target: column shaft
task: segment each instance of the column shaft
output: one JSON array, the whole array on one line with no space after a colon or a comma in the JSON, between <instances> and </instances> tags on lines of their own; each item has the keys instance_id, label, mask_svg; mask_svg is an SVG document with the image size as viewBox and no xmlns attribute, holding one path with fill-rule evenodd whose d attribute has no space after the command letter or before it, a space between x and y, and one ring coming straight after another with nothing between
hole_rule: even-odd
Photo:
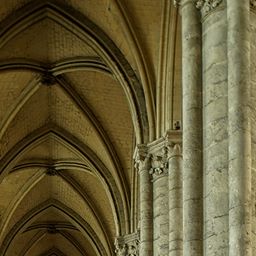
<instances>
[{"instance_id":1,"label":"column shaft","mask_svg":"<svg viewBox=\"0 0 256 256\"><path fill-rule=\"evenodd\" d=\"M227 0L228 36L227 40L228 46L228 86L229 108L229 186L230 190L229 195L229 256L242 256L252 255L251 248L251 157L250 103L250 31L249 22L250 16L249 1L233 0Z\"/></svg>"},{"instance_id":2,"label":"column shaft","mask_svg":"<svg viewBox=\"0 0 256 256\"><path fill-rule=\"evenodd\" d=\"M161 174L159 175L161 176L153 178L153 195L154 203L153 201L154 208L153 212L154 218L154 255L157 256L159 255L164 256L168 256L169 247L168 244L169 227L168 222L169 222L168 209L168 179L167 175Z\"/></svg>"},{"instance_id":3,"label":"column shaft","mask_svg":"<svg viewBox=\"0 0 256 256\"><path fill-rule=\"evenodd\" d=\"M227 24L226 9L222 8L217 9L208 13L207 17L204 16L203 23L202 37L203 49L203 103L204 137L203 149L204 157L204 235L204 254L208 256L221 255L228 255L229 231L229 192L228 169L228 106L227 57Z\"/></svg>"},{"instance_id":4,"label":"column shaft","mask_svg":"<svg viewBox=\"0 0 256 256\"><path fill-rule=\"evenodd\" d=\"M181 7L182 21L182 68L183 104L183 235L184 240L183 251L183 256L196 256L203 255L203 228L202 224L203 220L203 209L202 198L203 190L202 179L203 175L202 170L202 90L201 71L202 67L201 44L201 30L200 13L196 8L193 0L184 0Z\"/></svg>"},{"instance_id":5,"label":"column shaft","mask_svg":"<svg viewBox=\"0 0 256 256\"><path fill-rule=\"evenodd\" d=\"M139 255L142 256L152 256L153 254L153 220L152 216L153 202L152 197L153 199L152 189L151 174L150 176L149 171L148 164L143 164L143 165L139 173L140 183L140 244ZM147 158L143 161L149 161Z\"/></svg>"},{"instance_id":6,"label":"column shaft","mask_svg":"<svg viewBox=\"0 0 256 256\"><path fill-rule=\"evenodd\" d=\"M169 176L168 180L169 186L169 256L182 256L183 249L182 247L183 237L182 217L183 213L182 208L182 159L180 145L176 144L171 150L170 148L171 154L169 160Z\"/></svg>"},{"instance_id":7,"label":"column shaft","mask_svg":"<svg viewBox=\"0 0 256 256\"><path fill-rule=\"evenodd\" d=\"M255 199L256 193L256 138L256 102L256 64L255 59L256 61L256 15L255 11L256 6L255 5L254 10L251 10L250 17L250 34L251 32L250 39L251 42L250 47L250 61L251 59L250 68L251 72L250 74L251 96L251 131L252 141L251 146L252 146L251 150L252 162L251 167L252 165L252 174L251 172L252 178L252 192L251 190L252 198L252 205L256 205L256 197ZM252 231L252 255L256 255L256 233ZM252 230L256 230L256 211L255 207L252 207Z\"/></svg>"}]
</instances>

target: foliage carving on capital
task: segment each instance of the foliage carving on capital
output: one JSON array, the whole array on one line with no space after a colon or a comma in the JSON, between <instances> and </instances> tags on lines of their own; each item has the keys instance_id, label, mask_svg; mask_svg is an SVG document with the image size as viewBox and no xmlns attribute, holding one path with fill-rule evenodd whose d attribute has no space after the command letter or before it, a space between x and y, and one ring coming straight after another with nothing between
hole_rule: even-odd
<instances>
[{"instance_id":1,"label":"foliage carving on capital","mask_svg":"<svg viewBox=\"0 0 256 256\"><path fill-rule=\"evenodd\" d=\"M137 147L137 150L135 158L135 167L138 171L139 172L145 170L149 170L151 167L151 158L152 158L151 154L148 154L146 146L145 145L141 146L143 145Z\"/></svg>"},{"instance_id":2,"label":"foliage carving on capital","mask_svg":"<svg viewBox=\"0 0 256 256\"><path fill-rule=\"evenodd\" d=\"M137 232L132 234L129 234L125 236L116 238L115 243L115 250L116 256L139 256L139 241Z\"/></svg>"},{"instance_id":3,"label":"foliage carving on capital","mask_svg":"<svg viewBox=\"0 0 256 256\"><path fill-rule=\"evenodd\" d=\"M160 152L156 152L152 157L152 161L151 163L152 167L150 170L150 174L155 178L161 177L168 174L168 169L167 152L167 148L165 147L164 146Z\"/></svg>"},{"instance_id":4,"label":"foliage carving on capital","mask_svg":"<svg viewBox=\"0 0 256 256\"><path fill-rule=\"evenodd\" d=\"M116 256L126 256L127 254L127 246L126 244L122 245L118 243L116 243L115 246L115 250Z\"/></svg>"},{"instance_id":5,"label":"foliage carving on capital","mask_svg":"<svg viewBox=\"0 0 256 256\"><path fill-rule=\"evenodd\" d=\"M128 244L128 256L139 256L139 241L137 240L133 242L134 243Z\"/></svg>"},{"instance_id":6,"label":"foliage carving on capital","mask_svg":"<svg viewBox=\"0 0 256 256\"><path fill-rule=\"evenodd\" d=\"M151 156L152 155L148 154L144 157L141 157L135 161L135 167L139 172L145 170L150 170L151 168Z\"/></svg>"},{"instance_id":7,"label":"foliage carving on capital","mask_svg":"<svg viewBox=\"0 0 256 256\"><path fill-rule=\"evenodd\" d=\"M168 144L167 146L168 154L168 159L172 158L173 157L182 156L182 149L180 144L178 143L174 144L173 142L172 144Z\"/></svg>"},{"instance_id":8,"label":"foliage carving on capital","mask_svg":"<svg viewBox=\"0 0 256 256\"><path fill-rule=\"evenodd\" d=\"M196 7L201 10L203 16L208 14L208 13L212 11L216 8L221 4L223 0L197 0L196 3Z\"/></svg>"}]
</instances>

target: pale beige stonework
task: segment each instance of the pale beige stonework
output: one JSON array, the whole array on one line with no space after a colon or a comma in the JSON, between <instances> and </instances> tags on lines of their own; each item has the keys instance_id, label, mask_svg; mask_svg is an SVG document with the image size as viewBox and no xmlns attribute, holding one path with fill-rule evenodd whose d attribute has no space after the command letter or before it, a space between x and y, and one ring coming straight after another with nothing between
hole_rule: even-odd
<instances>
[{"instance_id":1,"label":"pale beige stonework","mask_svg":"<svg viewBox=\"0 0 256 256\"><path fill-rule=\"evenodd\" d=\"M256 0L32 0L2 0L0 10L0 256L209 256L256 256L256 31Z\"/></svg>"}]
</instances>

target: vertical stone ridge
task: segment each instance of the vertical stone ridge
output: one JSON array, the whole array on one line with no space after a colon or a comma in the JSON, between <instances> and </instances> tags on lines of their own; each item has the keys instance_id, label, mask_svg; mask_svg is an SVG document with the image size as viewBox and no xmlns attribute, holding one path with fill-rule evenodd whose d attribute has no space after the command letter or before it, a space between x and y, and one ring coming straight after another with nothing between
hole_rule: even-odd
<instances>
[{"instance_id":1,"label":"vertical stone ridge","mask_svg":"<svg viewBox=\"0 0 256 256\"><path fill-rule=\"evenodd\" d=\"M138 145L135 152L135 161L140 177L140 211L141 215L139 227L140 227L140 247L139 251L141 255L149 256L150 254L144 251L146 250L155 255L167 256L170 254L169 245L169 238L170 234L169 230L171 218L179 220L180 225L177 226L177 223L172 222L172 228L176 230L174 238L171 242L173 246L171 254L180 251L180 244L182 240L182 216L174 216L172 215L178 212L182 214L182 193L181 189L182 185L178 187L172 183L179 180L182 184L181 176L181 138L182 134L181 131L173 130L169 130L165 136L147 144ZM173 198L179 202L178 206L172 202L170 210L169 203L169 194ZM169 159L171 162L171 184L176 187L169 188L169 180L170 172ZM128 248L123 247L118 250L125 252ZM151 252L150 244L151 240L153 246Z\"/></svg>"},{"instance_id":2,"label":"vertical stone ridge","mask_svg":"<svg viewBox=\"0 0 256 256\"><path fill-rule=\"evenodd\" d=\"M202 60L203 58L203 111L204 141L203 145L204 181L204 254L208 256L213 256L218 252L219 255L228 255L229 231L229 226L228 222L229 214L229 198L228 169L228 89L227 73L228 71L227 60L227 22L226 9L223 8L216 12L211 13L206 19L204 19L202 25L203 45L202 49L203 53Z\"/></svg>"},{"instance_id":3,"label":"vertical stone ridge","mask_svg":"<svg viewBox=\"0 0 256 256\"><path fill-rule=\"evenodd\" d=\"M202 43L201 20L200 13L196 7L194 1L188 0L182 1L181 15L182 17L182 71L183 103L183 191L183 256L196 256L203 255L203 172L202 149Z\"/></svg>"},{"instance_id":4,"label":"vertical stone ridge","mask_svg":"<svg viewBox=\"0 0 256 256\"><path fill-rule=\"evenodd\" d=\"M151 168L151 156L148 152L146 144L142 144L138 145L135 151L135 167L138 171L139 175L140 199L139 197L140 207L140 216L139 225L140 235L140 239L139 256L153 256L153 193L151 179L149 172Z\"/></svg>"},{"instance_id":5,"label":"vertical stone ridge","mask_svg":"<svg viewBox=\"0 0 256 256\"><path fill-rule=\"evenodd\" d=\"M169 192L168 190L169 200L169 256L183 255L183 221L182 184L182 151L181 138L182 134L175 131L168 131L166 137L166 144L168 155L167 154L168 166L168 184Z\"/></svg>"},{"instance_id":6,"label":"vertical stone ridge","mask_svg":"<svg viewBox=\"0 0 256 256\"><path fill-rule=\"evenodd\" d=\"M153 207L154 229L154 255L168 256L169 248L169 244L168 240L169 234L169 226L168 203L168 170L167 153L166 142L163 137L153 142L148 144L148 151L151 156L151 167L150 174L152 175L153 191Z\"/></svg>"},{"instance_id":7,"label":"vertical stone ridge","mask_svg":"<svg viewBox=\"0 0 256 256\"><path fill-rule=\"evenodd\" d=\"M252 256L251 235L251 145L251 128L250 105L250 39L250 2L249 1L231 0L227 0L227 11L228 27L227 31L228 57L228 83L229 133L229 224L229 256L236 256L240 255L247 256Z\"/></svg>"}]
</instances>

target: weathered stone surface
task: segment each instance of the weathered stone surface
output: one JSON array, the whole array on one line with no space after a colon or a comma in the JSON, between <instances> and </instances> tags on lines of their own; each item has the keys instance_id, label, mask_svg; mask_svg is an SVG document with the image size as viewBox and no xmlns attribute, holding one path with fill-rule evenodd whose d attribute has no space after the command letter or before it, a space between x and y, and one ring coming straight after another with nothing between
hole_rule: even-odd
<instances>
[{"instance_id":1,"label":"weathered stone surface","mask_svg":"<svg viewBox=\"0 0 256 256\"><path fill-rule=\"evenodd\" d=\"M203 187L202 172L202 102L201 59L201 26L199 13L195 6L193 1L184 1L181 14L182 16L182 23L183 71L183 75L182 79L183 83L183 126L188 128L183 129L183 230L183 252L184 256L195 256L202 255L203 251L203 241L202 233L203 225L202 221L203 217L202 206Z\"/></svg>"},{"instance_id":2,"label":"weathered stone surface","mask_svg":"<svg viewBox=\"0 0 256 256\"><path fill-rule=\"evenodd\" d=\"M256 0L89 0L85 1L77 0L2 0L0 11L0 256L41 255L164 256L256 256L256 30Z\"/></svg>"},{"instance_id":3,"label":"weathered stone surface","mask_svg":"<svg viewBox=\"0 0 256 256\"><path fill-rule=\"evenodd\" d=\"M225 10L212 13L212 14L204 20L203 25L203 82L204 80L203 89L204 98L203 102L204 124L204 216L204 251L205 255L214 255L218 252L219 255L228 255L228 243L229 239L228 230L228 193L229 195L228 186L228 107L227 62L226 58L227 54L226 35L226 17Z\"/></svg>"}]
</instances>

